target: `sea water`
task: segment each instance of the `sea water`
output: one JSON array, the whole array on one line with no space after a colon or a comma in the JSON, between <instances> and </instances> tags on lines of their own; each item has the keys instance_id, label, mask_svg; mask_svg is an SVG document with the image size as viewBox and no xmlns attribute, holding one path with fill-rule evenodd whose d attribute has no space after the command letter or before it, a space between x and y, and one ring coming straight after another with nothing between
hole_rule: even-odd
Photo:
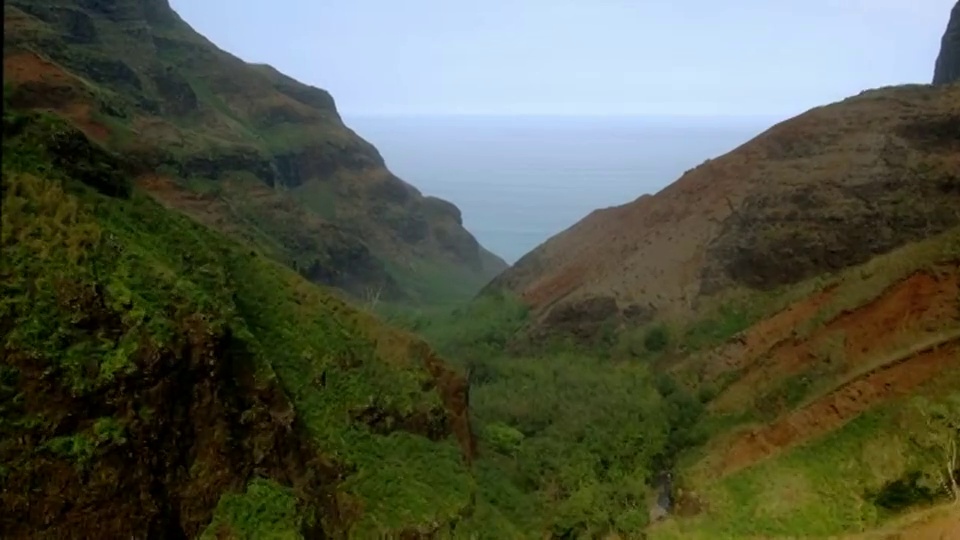
<instances>
[{"instance_id":1,"label":"sea water","mask_svg":"<svg viewBox=\"0 0 960 540\"><path fill-rule=\"evenodd\" d=\"M462 210L464 225L484 246L511 263L552 236L569 227L595 209L624 204L646 193L654 193L678 179L686 170L737 147L777 122L778 118L660 116L382 116L345 115L344 122L379 149L391 171L426 194L453 201Z\"/></svg>"}]
</instances>

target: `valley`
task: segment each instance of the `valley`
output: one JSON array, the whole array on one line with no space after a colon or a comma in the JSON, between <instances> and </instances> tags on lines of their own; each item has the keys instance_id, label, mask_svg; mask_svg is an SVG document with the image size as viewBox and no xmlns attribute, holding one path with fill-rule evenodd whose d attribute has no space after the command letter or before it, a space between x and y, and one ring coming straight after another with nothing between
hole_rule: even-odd
<instances>
[{"instance_id":1,"label":"valley","mask_svg":"<svg viewBox=\"0 0 960 540\"><path fill-rule=\"evenodd\" d=\"M597 538L601 539L960 538L960 90L954 7L933 83L873 89L779 123L728 153L708 160L660 191L588 215L508 267L464 229L460 209L393 176L375 148L344 124L331 95L261 64L244 63L197 33L163 0L16 0L4 4L4 117L0 273L0 538Z\"/></svg>"}]
</instances>

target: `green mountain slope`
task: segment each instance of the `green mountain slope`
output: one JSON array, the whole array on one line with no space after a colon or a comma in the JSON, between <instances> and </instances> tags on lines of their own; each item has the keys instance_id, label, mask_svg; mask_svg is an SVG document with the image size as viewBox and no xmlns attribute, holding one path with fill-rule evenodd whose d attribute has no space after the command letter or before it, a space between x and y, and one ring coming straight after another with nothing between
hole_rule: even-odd
<instances>
[{"instance_id":1,"label":"green mountain slope","mask_svg":"<svg viewBox=\"0 0 960 540\"><path fill-rule=\"evenodd\" d=\"M913 515L932 516L930 535L946 531L957 511L928 510L960 496L960 301L960 217L957 213L960 99L957 87L920 85L875 90L785 122L731 153L699 167L656 196L594 214L526 257L474 300L453 310L389 308L394 328L338 298L442 308L470 296L500 264L464 232L455 206L420 194L388 173L375 150L344 127L328 94L227 55L190 30L162 0L16 0L5 5L5 85L0 257L0 538L696 538L885 537L888 529L909 536Z\"/></svg>"},{"instance_id":2,"label":"green mountain slope","mask_svg":"<svg viewBox=\"0 0 960 540\"><path fill-rule=\"evenodd\" d=\"M315 282L335 286L357 298L393 300L424 304L450 302L468 297L507 265L484 249L463 227L459 209L445 201L426 196L390 173L376 149L344 125L328 92L298 82L267 66L249 64L221 50L191 29L164 1L133 0L94 2L75 0L19 0L4 3L4 77L11 102L18 107L52 109L98 141L132 159L139 184L163 204L257 247ZM434 284L440 278L457 286L442 288Z\"/></svg>"},{"instance_id":3,"label":"green mountain slope","mask_svg":"<svg viewBox=\"0 0 960 540\"><path fill-rule=\"evenodd\" d=\"M130 185L123 162L53 115L15 113L5 105L4 116L0 341L0 529L4 538L79 538L84 537L195 538L202 534L254 539L268 533L285 537L369 537L381 534L424 534L452 526L471 506L472 481L468 466L474 446L466 408L466 383L414 337L388 328L352 308L283 265L167 209Z\"/></svg>"}]
</instances>

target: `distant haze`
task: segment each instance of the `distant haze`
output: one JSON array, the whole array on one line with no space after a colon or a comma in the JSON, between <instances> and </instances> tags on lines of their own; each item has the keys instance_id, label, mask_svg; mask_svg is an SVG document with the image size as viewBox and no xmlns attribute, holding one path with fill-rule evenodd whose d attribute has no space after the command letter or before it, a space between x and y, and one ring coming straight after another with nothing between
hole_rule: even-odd
<instances>
[{"instance_id":1,"label":"distant haze","mask_svg":"<svg viewBox=\"0 0 960 540\"><path fill-rule=\"evenodd\" d=\"M171 0L183 18L219 46L249 62L268 63L300 81L330 90L348 124L378 147L391 170L429 194L449 199L461 207L465 224L483 244L511 262L594 209L622 203L663 188L689 168L735 147L780 120L880 85L930 82L953 0L491 0L471 3L455 0L279 0L239 3L227 0Z\"/></svg>"},{"instance_id":2,"label":"distant haze","mask_svg":"<svg viewBox=\"0 0 960 540\"><path fill-rule=\"evenodd\" d=\"M483 245L511 263L595 209L626 203L645 193L656 192L705 159L729 151L775 122L772 118L702 117L586 116L420 115L416 116L357 116L349 121L352 127L379 148L391 170L426 193L455 202L462 211L464 225Z\"/></svg>"},{"instance_id":3,"label":"distant haze","mask_svg":"<svg viewBox=\"0 0 960 540\"><path fill-rule=\"evenodd\" d=\"M221 47L249 61L268 63L304 82L330 90L345 114L547 114L790 115L878 86L930 80L941 37L954 0L542 0L466 2L446 0L279 0L239 3L234 0L172 0L172 4L186 21Z\"/></svg>"}]
</instances>

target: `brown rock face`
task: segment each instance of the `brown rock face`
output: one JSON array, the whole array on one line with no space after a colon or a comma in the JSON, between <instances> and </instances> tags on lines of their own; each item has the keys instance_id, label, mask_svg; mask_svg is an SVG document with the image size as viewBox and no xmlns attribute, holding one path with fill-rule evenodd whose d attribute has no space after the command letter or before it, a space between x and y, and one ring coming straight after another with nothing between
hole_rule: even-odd
<instances>
[{"instance_id":1,"label":"brown rock face","mask_svg":"<svg viewBox=\"0 0 960 540\"><path fill-rule=\"evenodd\" d=\"M941 44L941 49L936 62L933 84L945 84L960 81L960 2L956 2L953 8Z\"/></svg>"},{"instance_id":2,"label":"brown rock face","mask_svg":"<svg viewBox=\"0 0 960 540\"><path fill-rule=\"evenodd\" d=\"M766 290L860 263L878 254L960 224L960 86L907 86L872 90L832 105L820 107L773 127L731 152L694 168L664 190L622 206L595 211L574 226L545 242L492 282L491 287L516 291L549 322L589 298L614 298L619 312L638 305L646 311L682 316L691 313L700 299L737 285Z\"/></svg>"}]
</instances>

